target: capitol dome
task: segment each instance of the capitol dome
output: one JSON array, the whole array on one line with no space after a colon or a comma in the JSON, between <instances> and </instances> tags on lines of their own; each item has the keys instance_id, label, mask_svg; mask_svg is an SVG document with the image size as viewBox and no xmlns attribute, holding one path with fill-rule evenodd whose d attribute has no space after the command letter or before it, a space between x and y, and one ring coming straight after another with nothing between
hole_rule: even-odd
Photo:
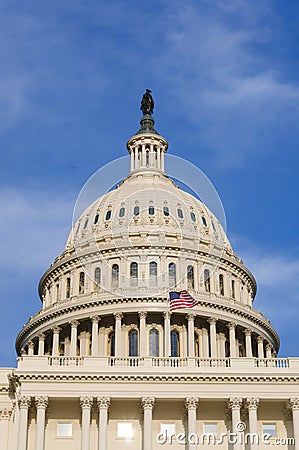
<instances>
[{"instance_id":1,"label":"capitol dome","mask_svg":"<svg viewBox=\"0 0 299 450\"><path fill-rule=\"evenodd\" d=\"M257 286L254 277L234 252L219 221L203 202L178 187L164 171L164 159L169 144L154 128L154 121L151 114L145 113L140 121L141 129L126 143L130 156L130 171L127 177L109 192L101 196L86 208L74 225L64 250L45 273L40 282L39 291L43 306L41 311L30 319L17 338L17 353L36 353L43 351L50 355L63 356L91 355L101 347L101 352L110 355L144 356L152 353L146 342L151 338L138 336L138 344L133 353L130 349L129 334L132 327L140 334L139 326L148 330L154 329L158 332L159 347L156 356L195 355L199 357L258 356L275 356L279 347L279 338L267 319L252 307ZM172 322L170 326L169 291L187 291L198 303L188 318L183 311L172 313ZM173 355L172 336L165 337L165 328L172 328L177 335L176 351ZM100 320L102 337L96 338L99 322ZM186 328L194 335L194 339L185 335ZM57 331L54 339L53 333L54 326ZM121 335L126 344L120 343Z\"/></svg>"}]
</instances>

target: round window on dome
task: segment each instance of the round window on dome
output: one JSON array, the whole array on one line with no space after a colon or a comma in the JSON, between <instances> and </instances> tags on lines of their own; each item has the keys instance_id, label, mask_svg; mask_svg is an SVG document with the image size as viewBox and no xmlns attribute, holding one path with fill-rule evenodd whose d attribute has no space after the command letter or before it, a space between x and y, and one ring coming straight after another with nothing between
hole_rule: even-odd
<instances>
[{"instance_id":1,"label":"round window on dome","mask_svg":"<svg viewBox=\"0 0 299 450\"><path fill-rule=\"evenodd\" d=\"M96 214L94 218L94 224L97 224L99 219L99 214Z\"/></svg>"},{"instance_id":2,"label":"round window on dome","mask_svg":"<svg viewBox=\"0 0 299 450\"><path fill-rule=\"evenodd\" d=\"M181 219L183 219L184 215L183 217L183 213L182 209L178 208L177 211L178 217Z\"/></svg>"},{"instance_id":3,"label":"round window on dome","mask_svg":"<svg viewBox=\"0 0 299 450\"><path fill-rule=\"evenodd\" d=\"M135 215L133 216L138 216L140 212L140 210L139 206L135 206L134 209L133 214Z\"/></svg>"},{"instance_id":4,"label":"round window on dome","mask_svg":"<svg viewBox=\"0 0 299 450\"><path fill-rule=\"evenodd\" d=\"M191 218L193 222L196 222L196 217L194 212L192 210L190 213Z\"/></svg>"},{"instance_id":5,"label":"round window on dome","mask_svg":"<svg viewBox=\"0 0 299 450\"><path fill-rule=\"evenodd\" d=\"M124 217L125 213L125 208L123 207L121 207L119 211L119 217Z\"/></svg>"},{"instance_id":6,"label":"round window on dome","mask_svg":"<svg viewBox=\"0 0 299 450\"><path fill-rule=\"evenodd\" d=\"M106 213L105 220L110 220L111 219L111 215L112 211L110 210L109 209Z\"/></svg>"},{"instance_id":7,"label":"round window on dome","mask_svg":"<svg viewBox=\"0 0 299 450\"><path fill-rule=\"evenodd\" d=\"M164 216L169 216L169 208L166 206L163 207L163 212Z\"/></svg>"}]
</instances>

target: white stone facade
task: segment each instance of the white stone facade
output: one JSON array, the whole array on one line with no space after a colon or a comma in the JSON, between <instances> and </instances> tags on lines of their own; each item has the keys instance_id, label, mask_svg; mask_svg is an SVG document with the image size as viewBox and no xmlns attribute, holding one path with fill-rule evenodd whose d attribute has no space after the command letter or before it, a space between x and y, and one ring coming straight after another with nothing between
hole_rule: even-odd
<instances>
[{"instance_id":1,"label":"white stone facade","mask_svg":"<svg viewBox=\"0 0 299 450\"><path fill-rule=\"evenodd\" d=\"M39 312L28 321L17 337L18 366L13 369L0 369L0 450L47 450L51 449L112 450L122 445L133 450L183 449L210 448L211 444L194 443L196 435L200 441L204 433L211 433L219 442L213 447L239 450L268 448L269 443L261 441L263 433L270 433L270 445L299 450L299 358L278 358L279 338L269 321L253 305L256 288L254 277L233 251L220 223L203 203L177 187L164 172L164 158L168 145L163 137L154 132L136 134L126 144L131 156L131 172L118 187L96 201L84 211L71 233L64 250L42 277L39 288L42 306ZM187 290L198 303L194 308L169 312L168 294L170 290L180 291ZM260 442L229 442L225 434L237 432L240 422L246 430L238 434L238 438L249 433L259 436ZM175 435L169 442L163 442L165 430Z\"/></svg>"}]
</instances>

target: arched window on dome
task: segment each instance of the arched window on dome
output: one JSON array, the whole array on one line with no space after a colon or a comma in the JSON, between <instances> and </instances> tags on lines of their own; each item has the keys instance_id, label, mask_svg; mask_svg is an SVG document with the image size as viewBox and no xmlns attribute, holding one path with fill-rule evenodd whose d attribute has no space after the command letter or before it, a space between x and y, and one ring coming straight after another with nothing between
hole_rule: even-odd
<instances>
[{"instance_id":1,"label":"arched window on dome","mask_svg":"<svg viewBox=\"0 0 299 450\"><path fill-rule=\"evenodd\" d=\"M108 355L112 357L116 356L115 355L115 332L113 331L111 331L108 336Z\"/></svg>"},{"instance_id":2,"label":"arched window on dome","mask_svg":"<svg viewBox=\"0 0 299 450\"><path fill-rule=\"evenodd\" d=\"M100 288L101 282L101 270L98 266L97 268L96 266L94 274L95 288L96 290Z\"/></svg>"},{"instance_id":3,"label":"arched window on dome","mask_svg":"<svg viewBox=\"0 0 299 450\"><path fill-rule=\"evenodd\" d=\"M220 274L219 277L219 289L220 295L224 296L224 278L222 274Z\"/></svg>"},{"instance_id":4,"label":"arched window on dome","mask_svg":"<svg viewBox=\"0 0 299 450\"><path fill-rule=\"evenodd\" d=\"M172 263L169 264L168 269L169 287L174 287L176 284L176 264L172 262Z\"/></svg>"},{"instance_id":5,"label":"arched window on dome","mask_svg":"<svg viewBox=\"0 0 299 450\"><path fill-rule=\"evenodd\" d=\"M152 357L158 357L159 355L159 333L157 329L154 328L150 330L149 335L149 355Z\"/></svg>"},{"instance_id":6,"label":"arched window on dome","mask_svg":"<svg viewBox=\"0 0 299 450\"><path fill-rule=\"evenodd\" d=\"M123 207L121 207L119 211L119 216L120 218L124 217L125 213L125 208Z\"/></svg>"},{"instance_id":7,"label":"arched window on dome","mask_svg":"<svg viewBox=\"0 0 299 450\"><path fill-rule=\"evenodd\" d=\"M166 206L163 207L163 212L164 216L168 217L169 215L169 208Z\"/></svg>"},{"instance_id":8,"label":"arched window on dome","mask_svg":"<svg viewBox=\"0 0 299 450\"><path fill-rule=\"evenodd\" d=\"M207 227L207 221L205 217L203 215L202 218L202 222L205 227Z\"/></svg>"},{"instance_id":9,"label":"arched window on dome","mask_svg":"<svg viewBox=\"0 0 299 450\"><path fill-rule=\"evenodd\" d=\"M149 216L150 215L154 215L155 214L155 210L154 206L152 206L150 205L148 209Z\"/></svg>"},{"instance_id":10,"label":"arched window on dome","mask_svg":"<svg viewBox=\"0 0 299 450\"><path fill-rule=\"evenodd\" d=\"M87 227L89 219L87 218L85 221L83 229L85 230Z\"/></svg>"},{"instance_id":11,"label":"arched window on dome","mask_svg":"<svg viewBox=\"0 0 299 450\"><path fill-rule=\"evenodd\" d=\"M105 218L105 220L110 220L111 218L112 211L111 210L107 210Z\"/></svg>"},{"instance_id":12,"label":"arched window on dome","mask_svg":"<svg viewBox=\"0 0 299 450\"><path fill-rule=\"evenodd\" d=\"M137 262L132 262L130 265L130 285L133 286L138 286L138 266Z\"/></svg>"},{"instance_id":13,"label":"arched window on dome","mask_svg":"<svg viewBox=\"0 0 299 450\"><path fill-rule=\"evenodd\" d=\"M194 269L192 265L189 265L187 268L187 283L188 289L194 289Z\"/></svg>"},{"instance_id":14,"label":"arched window on dome","mask_svg":"<svg viewBox=\"0 0 299 450\"><path fill-rule=\"evenodd\" d=\"M83 294L84 292L85 275L84 272L80 272L79 275L79 294Z\"/></svg>"},{"instance_id":15,"label":"arched window on dome","mask_svg":"<svg viewBox=\"0 0 299 450\"><path fill-rule=\"evenodd\" d=\"M135 206L134 209L133 214L135 215L133 216L138 216L140 212L140 207L139 206Z\"/></svg>"},{"instance_id":16,"label":"arched window on dome","mask_svg":"<svg viewBox=\"0 0 299 450\"><path fill-rule=\"evenodd\" d=\"M206 292L210 292L211 291L210 286L210 271L207 269L205 269L204 272L204 282L205 290Z\"/></svg>"},{"instance_id":17,"label":"arched window on dome","mask_svg":"<svg viewBox=\"0 0 299 450\"><path fill-rule=\"evenodd\" d=\"M149 282L150 286L156 286L157 284L157 264L155 261L151 261L149 265Z\"/></svg>"},{"instance_id":18,"label":"arched window on dome","mask_svg":"<svg viewBox=\"0 0 299 450\"><path fill-rule=\"evenodd\" d=\"M147 149L146 152L146 167L149 167L150 161L150 156L149 158L150 152L149 154L149 149Z\"/></svg>"},{"instance_id":19,"label":"arched window on dome","mask_svg":"<svg viewBox=\"0 0 299 450\"><path fill-rule=\"evenodd\" d=\"M235 280L231 280L231 294L233 299L235 299Z\"/></svg>"},{"instance_id":20,"label":"arched window on dome","mask_svg":"<svg viewBox=\"0 0 299 450\"><path fill-rule=\"evenodd\" d=\"M128 337L129 343L128 341L129 347L129 356L132 357L137 357L138 355L138 333L136 329L131 329L128 335Z\"/></svg>"},{"instance_id":21,"label":"arched window on dome","mask_svg":"<svg viewBox=\"0 0 299 450\"><path fill-rule=\"evenodd\" d=\"M171 357L178 357L180 356L179 347L179 334L176 330L172 330L170 334L171 346Z\"/></svg>"},{"instance_id":22,"label":"arched window on dome","mask_svg":"<svg viewBox=\"0 0 299 450\"><path fill-rule=\"evenodd\" d=\"M71 279L72 278L68 277L66 279L66 298L70 298L71 288Z\"/></svg>"},{"instance_id":23,"label":"arched window on dome","mask_svg":"<svg viewBox=\"0 0 299 450\"><path fill-rule=\"evenodd\" d=\"M118 264L113 264L112 267L112 271L111 284L112 288L118 288L119 286L119 268Z\"/></svg>"},{"instance_id":24,"label":"arched window on dome","mask_svg":"<svg viewBox=\"0 0 299 450\"><path fill-rule=\"evenodd\" d=\"M196 223L196 216L194 212L192 211L190 211L190 216L192 221Z\"/></svg>"},{"instance_id":25,"label":"arched window on dome","mask_svg":"<svg viewBox=\"0 0 299 450\"><path fill-rule=\"evenodd\" d=\"M178 208L177 210L177 214L180 219L183 219L184 215L183 217L183 212L181 208Z\"/></svg>"},{"instance_id":26,"label":"arched window on dome","mask_svg":"<svg viewBox=\"0 0 299 450\"><path fill-rule=\"evenodd\" d=\"M94 224L97 224L99 219L99 214L96 214L94 218Z\"/></svg>"}]
</instances>

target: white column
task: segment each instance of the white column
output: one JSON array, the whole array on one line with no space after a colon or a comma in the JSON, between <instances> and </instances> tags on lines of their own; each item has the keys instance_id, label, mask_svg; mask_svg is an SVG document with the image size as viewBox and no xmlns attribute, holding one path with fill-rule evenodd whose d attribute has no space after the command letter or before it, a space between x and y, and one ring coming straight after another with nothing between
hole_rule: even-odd
<instances>
[{"instance_id":1,"label":"white column","mask_svg":"<svg viewBox=\"0 0 299 450\"><path fill-rule=\"evenodd\" d=\"M226 338L224 333L219 333L219 357L224 358L225 358L225 346Z\"/></svg>"},{"instance_id":2,"label":"white column","mask_svg":"<svg viewBox=\"0 0 299 450\"><path fill-rule=\"evenodd\" d=\"M155 399L150 397L143 397L141 401L141 403L143 410L144 415L143 428L143 450L152 450L152 413L155 402Z\"/></svg>"},{"instance_id":3,"label":"white column","mask_svg":"<svg viewBox=\"0 0 299 450\"><path fill-rule=\"evenodd\" d=\"M52 329L53 333L52 351L52 356L59 356L59 334L61 330L62 329L58 326L56 326Z\"/></svg>"},{"instance_id":4,"label":"white column","mask_svg":"<svg viewBox=\"0 0 299 450\"><path fill-rule=\"evenodd\" d=\"M132 147L133 146L129 146L128 148L130 153L130 170L133 171L134 169L134 151Z\"/></svg>"},{"instance_id":5,"label":"white column","mask_svg":"<svg viewBox=\"0 0 299 450\"><path fill-rule=\"evenodd\" d=\"M229 333L230 351L230 356L231 358L235 358L236 356L236 343L235 332L236 324L232 322L227 325L229 329Z\"/></svg>"},{"instance_id":6,"label":"white column","mask_svg":"<svg viewBox=\"0 0 299 450\"><path fill-rule=\"evenodd\" d=\"M169 312L165 312L163 313L164 321L164 357L169 357L171 353L170 334L170 321L171 313Z\"/></svg>"},{"instance_id":7,"label":"white column","mask_svg":"<svg viewBox=\"0 0 299 450\"><path fill-rule=\"evenodd\" d=\"M271 359L272 357L272 346L269 342L266 346L266 357L267 359Z\"/></svg>"},{"instance_id":8,"label":"white column","mask_svg":"<svg viewBox=\"0 0 299 450\"><path fill-rule=\"evenodd\" d=\"M244 334L245 334L246 348L246 357L252 357L252 341L251 337L252 331L248 329L245 329Z\"/></svg>"},{"instance_id":9,"label":"white column","mask_svg":"<svg viewBox=\"0 0 299 450\"><path fill-rule=\"evenodd\" d=\"M195 314L191 313L188 313L186 317L188 321L188 357L192 357L193 358L195 357L194 338L194 322Z\"/></svg>"},{"instance_id":10,"label":"white column","mask_svg":"<svg viewBox=\"0 0 299 450\"><path fill-rule=\"evenodd\" d=\"M138 167L138 147L137 145L134 149L134 155L135 165L135 169L139 168Z\"/></svg>"},{"instance_id":11,"label":"white column","mask_svg":"<svg viewBox=\"0 0 299 450\"><path fill-rule=\"evenodd\" d=\"M142 167L145 167L146 165L146 155L145 144L142 144Z\"/></svg>"},{"instance_id":12,"label":"white column","mask_svg":"<svg viewBox=\"0 0 299 450\"><path fill-rule=\"evenodd\" d=\"M139 326L140 330L140 357L142 357L146 356L146 319L147 313L145 312L139 312L139 318L140 322Z\"/></svg>"},{"instance_id":13,"label":"white column","mask_svg":"<svg viewBox=\"0 0 299 450\"><path fill-rule=\"evenodd\" d=\"M206 358L207 357L209 357L209 343L208 330L206 328L202 328L202 339L203 343L202 348L203 346L203 351L202 356Z\"/></svg>"},{"instance_id":14,"label":"white column","mask_svg":"<svg viewBox=\"0 0 299 450\"><path fill-rule=\"evenodd\" d=\"M230 408L232 412L232 428L231 432L237 434L237 443L233 444L233 449L236 450L240 450L242 449L242 445L240 442L240 437L241 439L240 433L238 430L238 425L241 421L240 416L240 412L242 404L242 398L231 398L229 404Z\"/></svg>"},{"instance_id":15,"label":"white column","mask_svg":"<svg viewBox=\"0 0 299 450\"><path fill-rule=\"evenodd\" d=\"M160 169L161 167L161 163L160 152L160 148L158 145L157 150L157 168Z\"/></svg>"},{"instance_id":16,"label":"white column","mask_svg":"<svg viewBox=\"0 0 299 450\"><path fill-rule=\"evenodd\" d=\"M299 450L299 398L292 398L289 401L291 410L292 410L293 421L293 425L295 444L295 450Z\"/></svg>"},{"instance_id":17,"label":"white column","mask_svg":"<svg viewBox=\"0 0 299 450\"><path fill-rule=\"evenodd\" d=\"M258 350L258 357L259 359L263 359L265 357L264 354L264 347L263 342L264 340L262 336L258 336L257 338Z\"/></svg>"},{"instance_id":18,"label":"white column","mask_svg":"<svg viewBox=\"0 0 299 450\"><path fill-rule=\"evenodd\" d=\"M259 398L255 398L251 397L253 398L247 398L246 405L248 409L249 415L249 431L252 437L252 440L250 446L250 450L258 450L259 448L259 444L258 428L257 411L259 404Z\"/></svg>"},{"instance_id":19,"label":"white column","mask_svg":"<svg viewBox=\"0 0 299 450\"><path fill-rule=\"evenodd\" d=\"M12 409L8 408L0 408L0 450L8 450L9 427L9 423L12 413Z\"/></svg>"},{"instance_id":20,"label":"white column","mask_svg":"<svg viewBox=\"0 0 299 450\"><path fill-rule=\"evenodd\" d=\"M196 438L197 434L196 423L196 414L199 401L199 399L194 397L187 397L185 400L185 406L187 411L188 417L188 426L187 443L190 438L190 440L188 448L194 450L196 450L197 446L194 442Z\"/></svg>"},{"instance_id":21,"label":"white column","mask_svg":"<svg viewBox=\"0 0 299 450\"><path fill-rule=\"evenodd\" d=\"M110 397L97 397L97 402L99 410L99 424L98 445L98 450L107 450L108 446L108 429L107 431L108 425L108 411L110 404Z\"/></svg>"},{"instance_id":22,"label":"white column","mask_svg":"<svg viewBox=\"0 0 299 450\"><path fill-rule=\"evenodd\" d=\"M114 313L115 321L115 356L117 357L121 356L121 321L123 317L123 314L121 313Z\"/></svg>"},{"instance_id":23,"label":"white column","mask_svg":"<svg viewBox=\"0 0 299 450\"><path fill-rule=\"evenodd\" d=\"M75 356L77 355L77 328L79 324L79 321L75 320L70 323L71 327L71 339L70 352L70 356L74 357Z\"/></svg>"},{"instance_id":24,"label":"white column","mask_svg":"<svg viewBox=\"0 0 299 450\"><path fill-rule=\"evenodd\" d=\"M46 409L48 405L48 397L44 396L39 396L41 397L35 397L35 403L37 411L36 426L36 433L35 450L44 450L45 442L45 423Z\"/></svg>"},{"instance_id":25,"label":"white column","mask_svg":"<svg viewBox=\"0 0 299 450\"><path fill-rule=\"evenodd\" d=\"M161 150L161 170L164 171L164 157L165 155L163 147Z\"/></svg>"},{"instance_id":26,"label":"white column","mask_svg":"<svg viewBox=\"0 0 299 450\"><path fill-rule=\"evenodd\" d=\"M90 427L91 413L91 409L93 402L93 397L80 397L80 403L82 414L82 420L81 441L81 450L90 450Z\"/></svg>"},{"instance_id":27,"label":"white column","mask_svg":"<svg viewBox=\"0 0 299 450\"><path fill-rule=\"evenodd\" d=\"M28 410L31 403L31 397L21 396L19 399L19 418L18 439L17 450L25 450L27 449L27 445L28 423Z\"/></svg>"},{"instance_id":28,"label":"white column","mask_svg":"<svg viewBox=\"0 0 299 450\"><path fill-rule=\"evenodd\" d=\"M211 355L210 353L211 358L217 358L217 351L216 332L216 325L217 319L215 318L211 318L207 320L210 325L210 347Z\"/></svg>"},{"instance_id":29,"label":"white column","mask_svg":"<svg viewBox=\"0 0 299 450\"><path fill-rule=\"evenodd\" d=\"M45 339L45 335L44 333L40 333L38 336L39 341L38 348L38 356L44 356L44 347Z\"/></svg>"},{"instance_id":30,"label":"white column","mask_svg":"<svg viewBox=\"0 0 299 450\"><path fill-rule=\"evenodd\" d=\"M28 356L33 356L34 354L34 343L31 341L29 341L28 344Z\"/></svg>"},{"instance_id":31,"label":"white column","mask_svg":"<svg viewBox=\"0 0 299 450\"><path fill-rule=\"evenodd\" d=\"M96 315L91 317L92 325L92 336L91 351L91 355L94 356L98 356L99 352L98 346L99 340L98 326L100 319L100 317Z\"/></svg>"}]
</instances>

